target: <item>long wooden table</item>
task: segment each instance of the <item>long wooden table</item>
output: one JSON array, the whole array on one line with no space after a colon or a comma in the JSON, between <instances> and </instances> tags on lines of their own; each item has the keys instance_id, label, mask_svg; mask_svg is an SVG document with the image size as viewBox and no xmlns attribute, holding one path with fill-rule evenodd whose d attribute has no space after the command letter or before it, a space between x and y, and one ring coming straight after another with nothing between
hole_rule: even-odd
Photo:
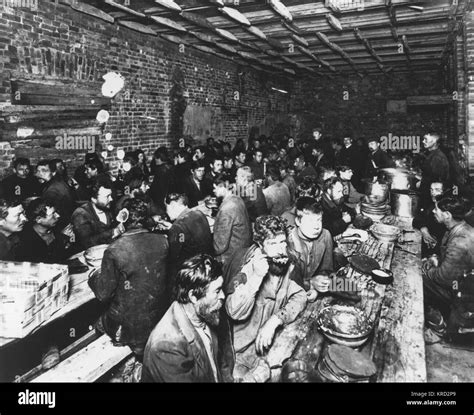
<instances>
[{"instance_id":1,"label":"long wooden table","mask_svg":"<svg viewBox=\"0 0 474 415\"><path fill-rule=\"evenodd\" d=\"M391 269L394 275L393 285L386 286L373 283L367 276L351 270L346 277L357 282L360 288L362 300L358 305L364 310L374 327L373 334L367 343L358 349L372 359L377 366L377 382L426 382L425 348L423 334L424 319L423 304L423 291L421 271L421 233L411 228L411 221L396 217L389 217L385 223L390 223L410 232L405 238L412 240L412 244L403 244L403 249L411 253L403 252L392 244L380 243L371 237L361 248L359 252L374 257L382 267ZM313 303L309 303L302 315L278 334L273 345L267 354L266 359L272 370L271 381L280 381L281 368L289 359L300 359L305 361L310 367L314 367L328 341L318 331L316 319L321 309L330 304L342 301L330 296L326 296Z\"/></svg>"}]
</instances>

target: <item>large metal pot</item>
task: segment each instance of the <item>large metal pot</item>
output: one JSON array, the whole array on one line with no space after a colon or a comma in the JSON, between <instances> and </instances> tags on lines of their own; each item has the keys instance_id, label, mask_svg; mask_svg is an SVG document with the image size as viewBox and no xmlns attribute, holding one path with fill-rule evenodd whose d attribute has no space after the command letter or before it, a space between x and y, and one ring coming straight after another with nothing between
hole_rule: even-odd
<instances>
[{"instance_id":1,"label":"large metal pot","mask_svg":"<svg viewBox=\"0 0 474 415\"><path fill-rule=\"evenodd\" d=\"M395 168L386 168L379 170L379 181L384 182L389 184L392 190L415 190L418 179L416 177L415 173L405 169Z\"/></svg>"},{"instance_id":2,"label":"large metal pot","mask_svg":"<svg viewBox=\"0 0 474 415\"><path fill-rule=\"evenodd\" d=\"M418 192L413 191L409 190L391 190L390 195L390 202L392 213L397 216L404 217L413 218L418 211L419 205L419 196Z\"/></svg>"},{"instance_id":3,"label":"large metal pot","mask_svg":"<svg viewBox=\"0 0 474 415\"><path fill-rule=\"evenodd\" d=\"M366 195L373 196L377 196L381 198L381 200L386 200L388 199L389 191L389 185L385 183L373 182L373 180L371 179L361 179L364 184L364 192Z\"/></svg>"}]
</instances>

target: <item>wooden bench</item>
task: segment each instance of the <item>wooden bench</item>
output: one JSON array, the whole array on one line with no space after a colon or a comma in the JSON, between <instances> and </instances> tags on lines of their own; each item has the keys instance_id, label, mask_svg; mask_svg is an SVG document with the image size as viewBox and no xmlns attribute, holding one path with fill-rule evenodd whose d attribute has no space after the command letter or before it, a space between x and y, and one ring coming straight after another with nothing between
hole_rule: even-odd
<instances>
[{"instance_id":1,"label":"wooden bench","mask_svg":"<svg viewBox=\"0 0 474 415\"><path fill-rule=\"evenodd\" d=\"M131 349L127 346L114 346L108 336L102 335L84 348L80 350L46 372L35 378L31 383L45 383L58 382L62 383L75 382L89 383L96 381L116 366L129 357L132 353Z\"/></svg>"}]
</instances>

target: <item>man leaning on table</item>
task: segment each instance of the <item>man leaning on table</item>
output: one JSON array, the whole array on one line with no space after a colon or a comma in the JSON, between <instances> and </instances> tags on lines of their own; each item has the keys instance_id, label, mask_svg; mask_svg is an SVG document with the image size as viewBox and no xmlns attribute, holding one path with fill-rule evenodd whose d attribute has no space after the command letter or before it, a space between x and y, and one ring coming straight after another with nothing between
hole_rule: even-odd
<instances>
[{"instance_id":1,"label":"man leaning on table","mask_svg":"<svg viewBox=\"0 0 474 415\"><path fill-rule=\"evenodd\" d=\"M440 249L441 257L432 256L423 263L423 280L426 315L426 321L429 329L426 334L429 342L436 342L436 337L440 338L448 334L456 333L459 327L474 327L474 305L472 299L474 295L474 287L466 285L467 277L474 269L474 228L465 222L464 218L469 209L467 202L459 197L447 197L437 202L433 212L437 221L445 226L447 230L442 240Z\"/></svg>"},{"instance_id":2,"label":"man leaning on table","mask_svg":"<svg viewBox=\"0 0 474 415\"><path fill-rule=\"evenodd\" d=\"M290 261L288 254L286 224L284 219L274 216L260 216L255 223L254 236L255 246L236 252L228 269L226 277L226 310L232 321L233 326L235 361L234 377L235 381L254 382L264 382L270 377L270 368L262 356L272 345L278 328L285 326L294 321L305 308L308 299L305 290L294 282L291 277L295 267Z\"/></svg>"}]
</instances>

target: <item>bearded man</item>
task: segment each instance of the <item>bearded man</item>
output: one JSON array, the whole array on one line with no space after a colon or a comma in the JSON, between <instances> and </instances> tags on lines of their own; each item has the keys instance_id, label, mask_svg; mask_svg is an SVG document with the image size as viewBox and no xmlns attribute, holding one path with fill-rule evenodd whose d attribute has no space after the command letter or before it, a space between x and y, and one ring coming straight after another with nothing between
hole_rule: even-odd
<instances>
[{"instance_id":1,"label":"bearded man","mask_svg":"<svg viewBox=\"0 0 474 415\"><path fill-rule=\"evenodd\" d=\"M230 330L224 315L221 311L224 301L222 272L220 263L207 254L200 254L186 261L178 273L175 286L175 300L152 332L146 345L143 365L142 382L232 382L233 357L231 351Z\"/></svg>"},{"instance_id":2,"label":"bearded man","mask_svg":"<svg viewBox=\"0 0 474 415\"><path fill-rule=\"evenodd\" d=\"M267 362L260 356L271 347L278 328L285 326L294 321L305 308L307 300L306 291L291 279L295 266L290 262L288 252L286 223L284 219L274 216L260 216L255 222L253 246L235 254L228 270L229 274L225 280L229 281L226 287L226 310L233 323L233 333L235 358L234 379L246 382L263 382L270 377L270 368Z\"/></svg>"},{"instance_id":3,"label":"bearded man","mask_svg":"<svg viewBox=\"0 0 474 415\"><path fill-rule=\"evenodd\" d=\"M323 227L329 231L333 237L340 235L344 232L352 221L356 212L344 204L345 199L344 190L344 186L342 182L339 178L332 177L324 182L323 193L321 200L321 206L323 210Z\"/></svg>"},{"instance_id":4,"label":"bearded man","mask_svg":"<svg viewBox=\"0 0 474 415\"><path fill-rule=\"evenodd\" d=\"M73 212L71 220L76 238L81 248L86 249L95 245L111 243L113 239L118 237L126 231L122 223L115 227L113 225L113 219L110 211L113 199L111 186L108 181L99 180L92 186L92 193L90 201L78 208Z\"/></svg>"}]
</instances>

